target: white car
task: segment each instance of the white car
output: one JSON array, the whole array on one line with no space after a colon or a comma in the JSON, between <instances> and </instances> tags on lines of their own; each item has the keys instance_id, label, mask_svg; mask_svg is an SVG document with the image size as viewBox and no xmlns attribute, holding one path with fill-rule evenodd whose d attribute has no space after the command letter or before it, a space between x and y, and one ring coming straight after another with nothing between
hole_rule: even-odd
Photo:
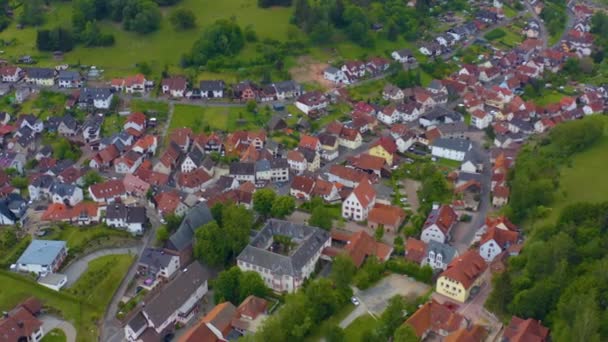
<instances>
[{"instance_id":1,"label":"white car","mask_svg":"<svg viewBox=\"0 0 608 342\"><path fill-rule=\"evenodd\" d=\"M351 296L351 301L355 306L359 306L360 304L360 300L359 302L358 298L353 296L352 298Z\"/></svg>"},{"instance_id":2,"label":"white car","mask_svg":"<svg viewBox=\"0 0 608 342\"><path fill-rule=\"evenodd\" d=\"M402 197L400 200L401 203L405 203L409 200L405 197Z\"/></svg>"}]
</instances>

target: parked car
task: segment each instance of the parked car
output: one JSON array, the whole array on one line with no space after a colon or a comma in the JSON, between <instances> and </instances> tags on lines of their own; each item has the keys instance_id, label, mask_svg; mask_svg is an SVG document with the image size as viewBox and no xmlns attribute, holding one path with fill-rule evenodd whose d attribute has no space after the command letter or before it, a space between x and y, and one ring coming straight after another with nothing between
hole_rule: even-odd
<instances>
[{"instance_id":1,"label":"parked car","mask_svg":"<svg viewBox=\"0 0 608 342\"><path fill-rule=\"evenodd\" d=\"M359 302L358 298L353 296L352 298L351 296L351 301L355 306L359 306L360 304L360 300Z\"/></svg>"}]
</instances>

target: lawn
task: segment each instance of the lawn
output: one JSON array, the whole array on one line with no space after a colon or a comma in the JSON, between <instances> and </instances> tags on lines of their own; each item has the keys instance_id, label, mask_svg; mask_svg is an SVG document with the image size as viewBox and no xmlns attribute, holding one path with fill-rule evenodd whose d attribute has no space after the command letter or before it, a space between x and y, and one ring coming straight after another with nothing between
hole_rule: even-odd
<instances>
[{"instance_id":1,"label":"lawn","mask_svg":"<svg viewBox=\"0 0 608 342\"><path fill-rule=\"evenodd\" d=\"M129 255L108 255L89 262L87 270L68 291L73 294L80 297L87 303L98 308L106 308L124 276L135 259L135 256Z\"/></svg>"},{"instance_id":2,"label":"lawn","mask_svg":"<svg viewBox=\"0 0 608 342\"><path fill-rule=\"evenodd\" d=\"M375 99L382 98L382 93L385 85L389 83L387 79L381 79L379 80L371 81L358 85L348 88L349 95L355 100L366 101L369 99Z\"/></svg>"},{"instance_id":3,"label":"lawn","mask_svg":"<svg viewBox=\"0 0 608 342\"><path fill-rule=\"evenodd\" d=\"M361 341L364 334L368 331L375 329L378 323L376 319L372 316L368 314L369 315L360 316L355 320L344 330L345 334L345 341Z\"/></svg>"},{"instance_id":4,"label":"lawn","mask_svg":"<svg viewBox=\"0 0 608 342\"><path fill-rule=\"evenodd\" d=\"M146 114L150 116L154 116L161 120L167 117L169 112L169 104L165 102L148 101L144 100L136 99L132 99L129 105L131 112L141 112Z\"/></svg>"},{"instance_id":5,"label":"lawn","mask_svg":"<svg viewBox=\"0 0 608 342\"><path fill-rule=\"evenodd\" d=\"M117 133L123 130L124 125L126 118L117 114L112 115L107 115L104 119L102 127L102 131L104 136L113 135L111 134Z\"/></svg>"},{"instance_id":6,"label":"lawn","mask_svg":"<svg viewBox=\"0 0 608 342\"><path fill-rule=\"evenodd\" d=\"M547 104L558 103L564 96L565 95L555 90L545 92L541 97L532 100L538 105L543 106L549 105Z\"/></svg>"},{"instance_id":7,"label":"lawn","mask_svg":"<svg viewBox=\"0 0 608 342\"><path fill-rule=\"evenodd\" d=\"M228 1L206 0L182 0L178 5L162 9L163 17L158 31L145 35L125 31L119 24L108 21L100 22L101 31L114 34L116 42L113 47L86 48L79 46L64 56L65 62L72 64L82 63L88 65L95 65L105 70L107 76L123 75L134 71L137 63L147 62L154 71L160 72L165 65L178 65L182 54L189 52L194 42L206 28L218 19L228 19L234 16L242 28L252 24L259 38L269 38L279 40L286 40L292 9L279 7L267 9L257 8L257 0L232 0ZM17 45L3 48L7 56L14 57L24 54L43 57L42 64L56 64L48 53L42 54L35 50L36 28L17 29L14 20L8 29L2 32L2 38L6 40L17 39ZM191 30L176 32L169 23L168 14L175 8L185 8L197 16L197 28ZM72 9L69 3L54 3L46 17L45 28L71 25ZM259 54L253 46L244 50L238 57L249 59Z\"/></svg>"},{"instance_id":8,"label":"lawn","mask_svg":"<svg viewBox=\"0 0 608 342\"><path fill-rule=\"evenodd\" d=\"M437 158L437 162L436 163L441 166L451 169L455 169L460 167L461 163L461 162L444 158Z\"/></svg>"},{"instance_id":9,"label":"lawn","mask_svg":"<svg viewBox=\"0 0 608 342\"><path fill-rule=\"evenodd\" d=\"M73 226L68 226L62 227L58 226L53 228L52 232L44 237L44 239L51 240L62 240L66 241L72 255L84 251L86 248L91 247L106 245L110 243L114 243L116 239L123 240L133 238L128 232L107 228L100 225L100 226L89 227L81 228Z\"/></svg>"},{"instance_id":10,"label":"lawn","mask_svg":"<svg viewBox=\"0 0 608 342\"><path fill-rule=\"evenodd\" d=\"M257 114L251 113L244 107L220 107L222 106L205 107L181 104L176 104L170 125L170 129L182 127L191 127L195 133L203 131L213 131L217 130L230 132L240 130L263 128L271 116L270 112L264 109L259 109Z\"/></svg>"},{"instance_id":11,"label":"lawn","mask_svg":"<svg viewBox=\"0 0 608 342\"><path fill-rule=\"evenodd\" d=\"M42 286L30 279L17 274L6 271L0 270L0 309L7 312L20 302L32 296L37 297L50 312L59 315L72 323L77 330L77 340L85 342L97 340L98 330L96 322L103 317L103 313L106 307L96 307L88 304L82 301L77 297L71 294L61 292L57 292Z\"/></svg>"},{"instance_id":12,"label":"lawn","mask_svg":"<svg viewBox=\"0 0 608 342\"><path fill-rule=\"evenodd\" d=\"M46 334L41 341L42 342L66 342L66 336L64 332L60 329L54 329L49 332L45 332Z\"/></svg>"},{"instance_id":13,"label":"lawn","mask_svg":"<svg viewBox=\"0 0 608 342\"><path fill-rule=\"evenodd\" d=\"M561 170L559 189L555 193L556 198L553 203L551 212L547 218L535 222L535 225L540 226L547 223L555 221L564 207L570 204L583 201L596 203L607 200L608 186L608 181L605 176L605 171L608 167L608 160L607 156L608 146L608 126L605 135L601 141L590 149L576 155L572 159L572 167L564 166ZM608 119L604 119L605 124L608 125Z\"/></svg>"},{"instance_id":14,"label":"lawn","mask_svg":"<svg viewBox=\"0 0 608 342\"><path fill-rule=\"evenodd\" d=\"M27 235L27 236L18 241L15 245L11 248L7 250L0 250L0 266L7 267L16 262L20 256L25 250L29 245L31 241L31 236Z\"/></svg>"}]
</instances>

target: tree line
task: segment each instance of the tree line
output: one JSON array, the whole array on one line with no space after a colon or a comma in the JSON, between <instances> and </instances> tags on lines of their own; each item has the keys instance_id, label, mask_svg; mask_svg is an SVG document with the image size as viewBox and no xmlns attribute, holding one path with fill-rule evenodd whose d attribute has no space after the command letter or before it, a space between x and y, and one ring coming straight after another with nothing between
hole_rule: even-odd
<instances>
[{"instance_id":1,"label":"tree line","mask_svg":"<svg viewBox=\"0 0 608 342\"><path fill-rule=\"evenodd\" d=\"M608 337L608 202L598 204L576 203L563 209L557 223L535 228L531 232L521 255L511 258L506 272L498 275L493 279L493 290L486 304L489 309L502 316L516 315L521 317L538 319L551 328L553 340L557 342L578 341L606 341Z\"/></svg>"},{"instance_id":2,"label":"tree line","mask_svg":"<svg viewBox=\"0 0 608 342\"><path fill-rule=\"evenodd\" d=\"M601 139L604 133L604 124L600 117L590 117L583 120L572 121L556 126L547 137L535 143L526 145L519 153L515 167L508 173L508 181L511 191L510 202L507 208L507 213L514 222L520 222L528 218L536 218L541 217L547 213L546 207L551 204L555 192L559 185L560 168L567 163L573 154L583 151L592 146Z\"/></svg>"}]
</instances>

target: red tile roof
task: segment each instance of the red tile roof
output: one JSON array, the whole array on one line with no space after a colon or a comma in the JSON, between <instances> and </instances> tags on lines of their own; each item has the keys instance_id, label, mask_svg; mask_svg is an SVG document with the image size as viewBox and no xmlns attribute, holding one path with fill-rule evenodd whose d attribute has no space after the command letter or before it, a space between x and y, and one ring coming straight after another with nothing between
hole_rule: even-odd
<instances>
[{"instance_id":1,"label":"red tile roof","mask_svg":"<svg viewBox=\"0 0 608 342\"><path fill-rule=\"evenodd\" d=\"M466 325L466 321L463 316L455 312L449 307L434 300L425 304L420 308L409 318L403 323L410 325L414 330L417 336L420 338L427 333L431 331L441 335L440 331L453 332L459 329L464 325Z\"/></svg>"},{"instance_id":2,"label":"red tile roof","mask_svg":"<svg viewBox=\"0 0 608 342\"><path fill-rule=\"evenodd\" d=\"M487 330L483 327L476 324L469 328L462 328L450 334L445 338L444 342L475 342L484 341L488 334Z\"/></svg>"},{"instance_id":3,"label":"red tile roof","mask_svg":"<svg viewBox=\"0 0 608 342\"><path fill-rule=\"evenodd\" d=\"M488 267L486 263L480 255L476 251L470 250L456 258L449 264L447 268L440 276L454 280L462 284L467 290L475 281Z\"/></svg>"},{"instance_id":4,"label":"red tile roof","mask_svg":"<svg viewBox=\"0 0 608 342\"><path fill-rule=\"evenodd\" d=\"M291 189L298 191L303 192L307 194L311 194L313 190L315 184L315 180L309 177L303 176L294 176L291 185Z\"/></svg>"},{"instance_id":5,"label":"red tile roof","mask_svg":"<svg viewBox=\"0 0 608 342\"><path fill-rule=\"evenodd\" d=\"M402 208L395 206L376 203L372 209L369 213L368 218L368 222L379 224L386 226L399 227L405 218L406 214Z\"/></svg>"},{"instance_id":6,"label":"red tile roof","mask_svg":"<svg viewBox=\"0 0 608 342\"><path fill-rule=\"evenodd\" d=\"M170 192L164 192L159 194L155 196L155 201L157 205L157 209L164 215L174 213L176 209L181 201L179 195L175 190Z\"/></svg>"},{"instance_id":7,"label":"red tile roof","mask_svg":"<svg viewBox=\"0 0 608 342\"><path fill-rule=\"evenodd\" d=\"M358 184L354 189L352 193L358 200L362 207L368 207L371 203L375 201L376 196L376 192L371 183L367 178Z\"/></svg>"},{"instance_id":8,"label":"red tile roof","mask_svg":"<svg viewBox=\"0 0 608 342\"><path fill-rule=\"evenodd\" d=\"M144 113L138 112L134 112L128 117L125 124L131 122L143 127L145 126L146 121L146 117Z\"/></svg>"},{"instance_id":9,"label":"red tile roof","mask_svg":"<svg viewBox=\"0 0 608 342\"><path fill-rule=\"evenodd\" d=\"M90 192L98 199L108 199L118 197L123 194L125 194L126 190L122 180L109 180L102 183L95 184L90 186Z\"/></svg>"},{"instance_id":10,"label":"red tile roof","mask_svg":"<svg viewBox=\"0 0 608 342\"><path fill-rule=\"evenodd\" d=\"M397 150L397 146L395 141L392 137L388 136L383 136L372 145L373 147L377 146L381 146L385 151L391 154L395 154Z\"/></svg>"},{"instance_id":11,"label":"red tile roof","mask_svg":"<svg viewBox=\"0 0 608 342\"><path fill-rule=\"evenodd\" d=\"M525 320L516 316L513 316L510 323L506 329L505 329L503 337L510 342L544 342L548 339L549 333L549 329L545 327L538 321L530 318Z\"/></svg>"},{"instance_id":12,"label":"red tile roof","mask_svg":"<svg viewBox=\"0 0 608 342\"><path fill-rule=\"evenodd\" d=\"M349 164L357 168L365 170L370 170L379 171L385 166L386 162L384 158L370 155L368 154L362 154L348 158Z\"/></svg>"},{"instance_id":13,"label":"red tile roof","mask_svg":"<svg viewBox=\"0 0 608 342\"><path fill-rule=\"evenodd\" d=\"M316 150L320 143L318 138L316 137L311 136L303 134L300 140L299 147L304 148L313 149L311 150Z\"/></svg>"},{"instance_id":14,"label":"red tile roof","mask_svg":"<svg viewBox=\"0 0 608 342\"><path fill-rule=\"evenodd\" d=\"M514 244L517 242L519 233L511 231L498 228L494 226L495 227L489 227L487 231L483 235L479 244L483 244L489 241L493 240L502 248L505 246Z\"/></svg>"},{"instance_id":15,"label":"red tile roof","mask_svg":"<svg viewBox=\"0 0 608 342\"><path fill-rule=\"evenodd\" d=\"M424 224L423 229L424 229L434 224L446 235L453 225L455 224L458 217L452 207L448 205L440 205L439 209L431 211Z\"/></svg>"},{"instance_id":16,"label":"red tile roof","mask_svg":"<svg viewBox=\"0 0 608 342\"><path fill-rule=\"evenodd\" d=\"M362 230L349 236L345 236L344 234L336 234L332 233L332 238L346 242L345 250L352 259L355 266L360 267L363 263L366 257L371 256L376 256L381 261L387 260L392 252L392 247L384 243L375 241L367 232Z\"/></svg>"},{"instance_id":17,"label":"red tile roof","mask_svg":"<svg viewBox=\"0 0 608 342\"><path fill-rule=\"evenodd\" d=\"M405 249L405 259L419 264L425 259L426 255L426 244L422 241L411 237L406 240Z\"/></svg>"}]
</instances>

